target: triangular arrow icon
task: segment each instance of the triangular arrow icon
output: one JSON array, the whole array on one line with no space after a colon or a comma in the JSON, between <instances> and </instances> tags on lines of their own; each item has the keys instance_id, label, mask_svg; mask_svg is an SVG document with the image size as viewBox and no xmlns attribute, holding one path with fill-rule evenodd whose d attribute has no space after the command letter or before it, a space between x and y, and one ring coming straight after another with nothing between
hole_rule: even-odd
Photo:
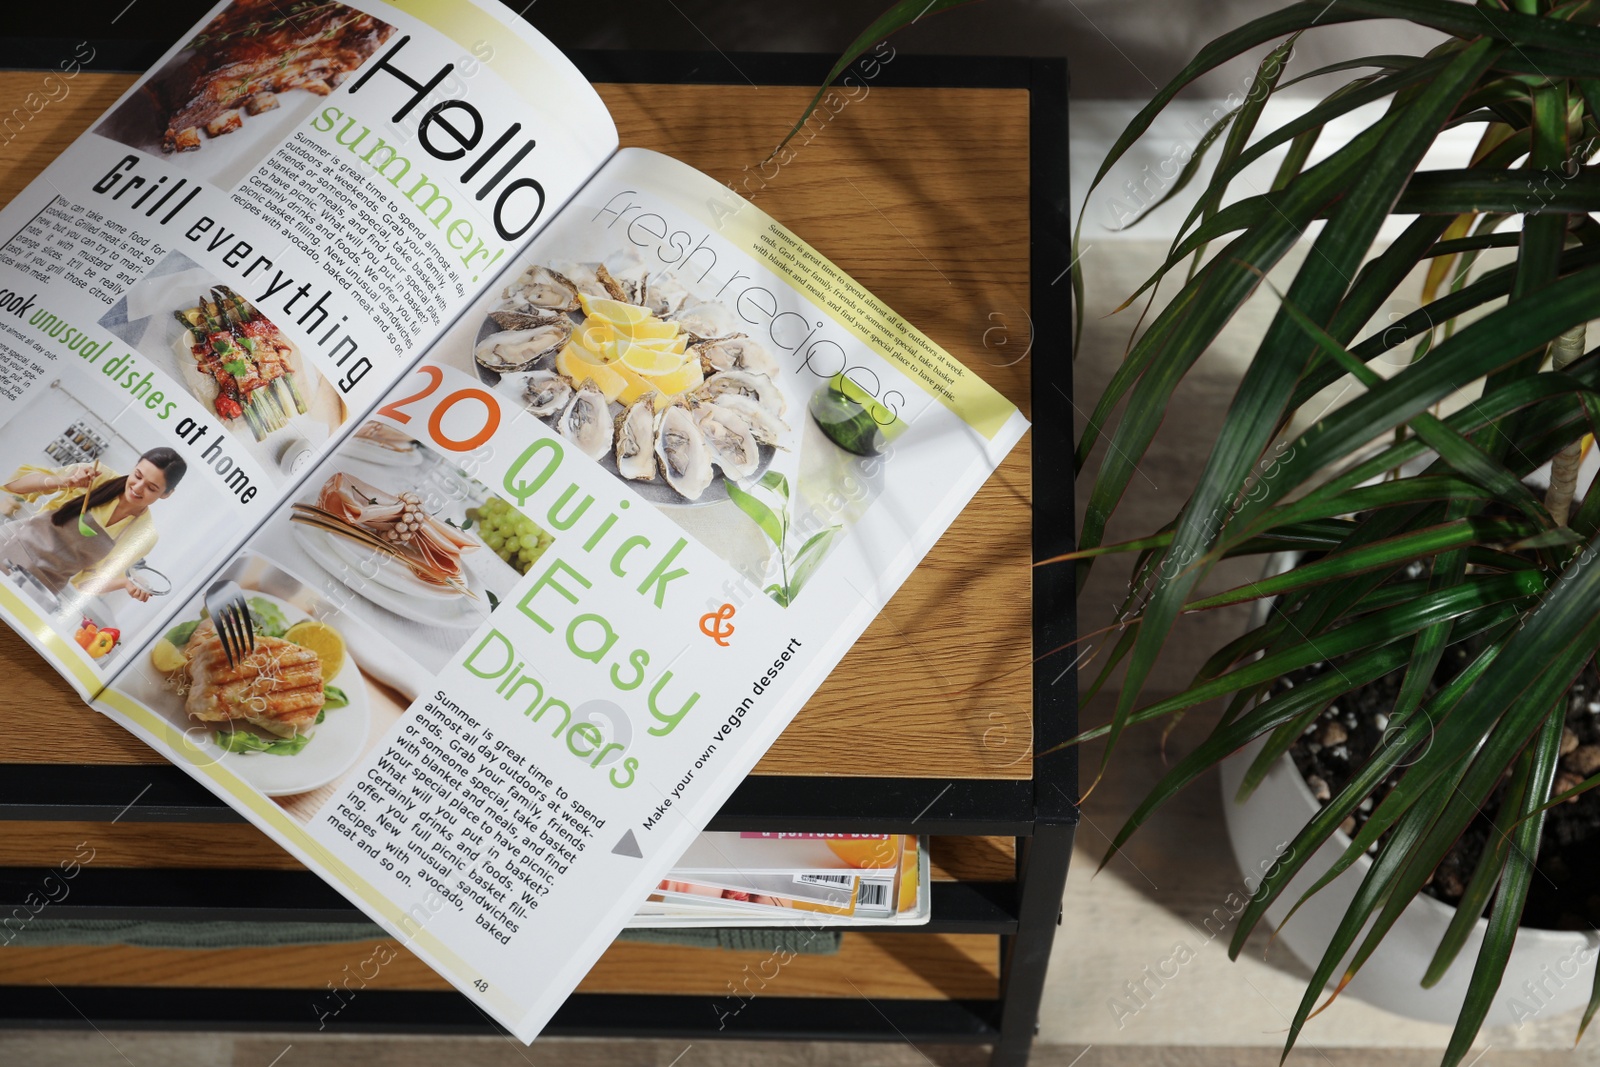
<instances>
[{"instance_id":1,"label":"triangular arrow icon","mask_svg":"<svg viewBox=\"0 0 1600 1067\"><path fill-rule=\"evenodd\" d=\"M642 853L632 830L630 829L623 836L612 850L612 853L629 857L642 859Z\"/></svg>"}]
</instances>

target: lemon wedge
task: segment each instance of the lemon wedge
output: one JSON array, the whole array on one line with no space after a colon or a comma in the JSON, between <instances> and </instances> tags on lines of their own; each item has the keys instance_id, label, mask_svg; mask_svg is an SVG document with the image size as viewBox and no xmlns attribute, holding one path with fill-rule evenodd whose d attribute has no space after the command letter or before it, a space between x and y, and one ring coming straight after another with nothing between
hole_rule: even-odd
<instances>
[{"instance_id":1,"label":"lemon wedge","mask_svg":"<svg viewBox=\"0 0 1600 1067\"><path fill-rule=\"evenodd\" d=\"M704 379L701 365L698 359L688 359L678 370L665 374L657 375L650 379L663 394L674 396L680 395L701 385Z\"/></svg>"},{"instance_id":2,"label":"lemon wedge","mask_svg":"<svg viewBox=\"0 0 1600 1067\"><path fill-rule=\"evenodd\" d=\"M618 398L619 402L625 406L630 406L648 392L658 391L658 387L650 380L628 368L626 364L620 362L611 365L626 383Z\"/></svg>"},{"instance_id":3,"label":"lemon wedge","mask_svg":"<svg viewBox=\"0 0 1600 1067\"><path fill-rule=\"evenodd\" d=\"M573 341L587 351L597 361L608 362L615 358L614 347L618 339L615 329L608 323L588 323L573 335Z\"/></svg>"},{"instance_id":4,"label":"lemon wedge","mask_svg":"<svg viewBox=\"0 0 1600 1067\"><path fill-rule=\"evenodd\" d=\"M150 652L150 661L153 668L158 672L165 675L174 674L186 665L186 657L184 651L163 637L154 643Z\"/></svg>"},{"instance_id":5,"label":"lemon wedge","mask_svg":"<svg viewBox=\"0 0 1600 1067\"><path fill-rule=\"evenodd\" d=\"M623 365L642 375L651 376L663 375L680 369L685 361L685 356L643 345L633 344L623 348L619 346L620 359Z\"/></svg>"},{"instance_id":6,"label":"lemon wedge","mask_svg":"<svg viewBox=\"0 0 1600 1067\"><path fill-rule=\"evenodd\" d=\"M579 344L569 342L556 356L556 369L578 386L585 378L592 379L607 401L617 401L631 383L600 355Z\"/></svg>"},{"instance_id":7,"label":"lemon wedge","mask_svg":"<svg viewBox=\"0 0 1600 1067\"><path fill-rule=\"evenodd\" d=\"M635 321L613 323L618 333L623 336L639 340L651 339L674 340L680 336L680 330L676 323L666 321L652 317Z\"/></svg>"},{"instance_id":8,"label":"lemon wedge","mask_svg":"<svg viewBox=\"0 0 1600 1067\"><path fill-rule=\"evenodd\" d=\"M602 319L612 323L634 323L641 322L653 316L647 308L608 298L593 297L586 294L579 294L579 300L586 317Z\"/></svg>"},{"instance_id":9,"label":"lemon wedge","mask_svg":"<svg viewBox=\"0 0 1600 1067\"><path fill-rule=\"evenodd\" d=\"M614 345L619 355L631 347L639 347L672 354L682 357L686 352L689 338L685 335L680 335L674 338L635 338L624 335L616 337Z\"/></svg>"},{"instance_id":10,"label":"lemon wedge","mask_svg":"<svg viewBox=\"0 0 1600 1067\"><path fill-rule=\"evenodd\" d=\"M631 370L649 383L649 387L666 397L678 396L700 385L703 380L702 368L698 359L656 354L658 358L653 364L645 362L647 350L634 349L625 354L621 367L625 372Z\"/></svg>"},{"instance_id":11,"label":"lemon wedge","mask_svg":"<svg viewBox=\"0 0 1600 1067\"><path fill-rule=\"evenodd\" d=\"M316 653L321 663L323 680L327 682L336 677L343 668L346 656L345 643L341 635L332 625L316 620L305 620L291 626L284 634L284 639Z\"/></svg>"}]
</instances>

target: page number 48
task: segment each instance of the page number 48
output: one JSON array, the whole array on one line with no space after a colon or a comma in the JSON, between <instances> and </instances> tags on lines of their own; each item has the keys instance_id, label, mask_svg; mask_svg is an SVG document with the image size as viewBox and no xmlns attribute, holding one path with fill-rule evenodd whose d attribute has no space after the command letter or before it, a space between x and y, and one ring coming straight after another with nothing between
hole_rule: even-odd
<instances>
[{"instance_id":1,"label":"page number 48","mask_svg":"<svg viewBox=\"0 0 1600 1067\"><path fill-rule=\"evenodd\" d=\"M476 980L472 983L474 988L480 992L485 992L489 987L489 983L481 978Z\"/></svg>"}]
</instances>

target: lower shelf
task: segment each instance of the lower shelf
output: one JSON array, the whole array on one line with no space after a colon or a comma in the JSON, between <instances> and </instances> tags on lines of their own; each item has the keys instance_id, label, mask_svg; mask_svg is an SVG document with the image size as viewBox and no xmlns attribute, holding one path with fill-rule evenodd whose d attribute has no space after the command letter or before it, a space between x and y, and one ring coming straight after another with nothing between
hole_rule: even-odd
<instances>
[{"instance_id":1,"label":"lower shelf","mask_svg":"<svg viewBox=\"0 0 1600 1067\"><path fill-rule=\"evenodd\" d=\"M1018 836L1031 835L1034 818L1034 784L1031 779L948 779L774 776L752 775L742 782L707 829L864 833L925 833ZM244 818L175 766L0 762L0 820L112 820L240 823Z\"/></svg>"},{"instance_id":2,"label":"lower shelf","mask_svg":"<svg viewBox=\"0 0 1600 1067\"><path fill-rule=\"evenodd\" d=\"M993 936L846 932L836 954L811 955L772 951L736 951L622 941L613 943L578 987L579 994L681 995L729 1002L766 996L952 1000L991 999L998 995L1000 973L999 940ZM449 991L450 984L393 940L327 944L213 949L163 949L128 946L25 946L13 943L0 952L0 987L84 988L233 989L245 1000L264 990L308 990L303 1006L315 1001L326 1011L336 1000L332 989L356 991L355 1000L380 992Z\"/></svg>"},{"instance_id":3,"label":"lower shelf","mask_svg":"<svg viewBox=\"0 0 1600 1067\"><path fill-rule=\"evenodd\" d=\"M317 990L258 990L97 987L0 987L0 1026L119 1030L210 1030L293 1031L320 1030L330 1033L503 1033L459 993L364 991L326 1019L310 1010ZM819 1002L817 998L765 996L721 1004L700 996L578 994L568 999L543 1032L547 1036L566 1036L877 1040L922 1043L993 1043L998 1035L1001 1003L995 1000L841 999Z\"/></svg>"},{"instance_id":4,"label":"lower shelf","mask_svg":"<svg viewBox=\"0 0 1600 1067\"><path fill-rule=\"evenodd\" d=\"M48 905L48 916L58 919L187 922L364 922L367 917L318 876L306 870L263 870L83 867L70 882L70 894ZM935 882L930 885L932 916L928 925L877 928L897 933L1010 934L1017 930L1017 885L1012 882ZM54 868L0 867L0 916L25 917L38 910L41 894L57 882Z\"/></svg>"}]
</instances>

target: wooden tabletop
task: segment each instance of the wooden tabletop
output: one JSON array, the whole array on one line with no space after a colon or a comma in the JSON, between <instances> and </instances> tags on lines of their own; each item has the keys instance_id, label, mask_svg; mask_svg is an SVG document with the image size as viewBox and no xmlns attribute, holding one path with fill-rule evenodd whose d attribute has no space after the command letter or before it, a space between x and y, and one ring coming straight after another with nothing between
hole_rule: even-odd
<instances>
[{"instance_id":1,"label":"wooden tabletop","mask_svg":"<svg viewBox=\"0 0 1600 1067\"><path fill-rule=\"evenodd\" d=\"M624 144L664 151L737 188L831 259L1024 410L1029 412L1026 342L1031 330L1071 327L1028 320L1029 188L1028 93L1024 90L878 87L841 110L782 167L757 167L811 95L803 88L699 85L598 84ZM1027 779L1031 769L1030 436L1024 438L759 764L756 774ZM1 627L0 763L126 764L164 760L113 723L91 712L20 639ZM84 73L72 80L68 97L47 103L10 142L0 166L0 202L7 202L133 82L132 76ZM0 72L0 115L11 115L38 86L38 73Z\"/></svg>"}]
</instances>

